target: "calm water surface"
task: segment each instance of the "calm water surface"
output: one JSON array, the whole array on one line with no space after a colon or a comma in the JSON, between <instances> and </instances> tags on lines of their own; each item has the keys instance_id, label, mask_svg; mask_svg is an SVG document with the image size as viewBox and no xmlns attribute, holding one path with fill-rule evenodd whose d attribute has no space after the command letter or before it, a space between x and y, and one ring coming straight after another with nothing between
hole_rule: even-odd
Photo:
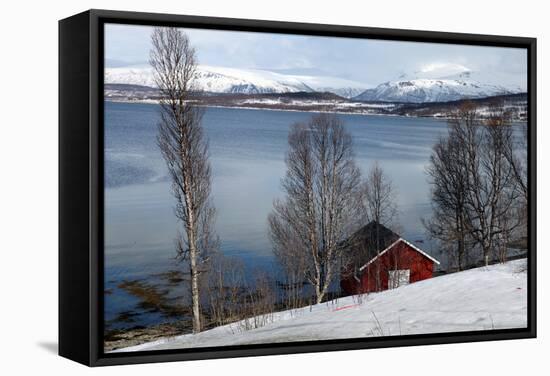
<instances>
[{"instance_id":1,"label":"calm water surface","mask_svg":"<svg viewBox=\"0 0 550 376\"><path fill-rule=\"evenodd\" d=\"M105 298L105 318L110 321L122 312L133 309L138 300L116 287L123 280L150 278L156 274L177 269L173 240L177 231L177 225L173 212L173 200L164 162L156 144L158 106L153 104L134 104L105 102L105 283L109 293ZM285 159L289 126L295 122L307 120L312 113L262 110L208 108L205 113L204 124L209 140L213 173L213 201L218 213L216 227L224 254L238 257L248 266L273 267L274 262L267 234L267 217L275 198L282 197L280 182L285 173ZM425 172L432 146L446 130L446 121L436 119L357 115L339 115L352 135L357 163L365 174L376 159L392 180L398 192L399 220L403 236L413 241L424 240L422 247L436 256L437 252L425 236L420 219L429 215L429 187ZM146 325L165 320L160 314L148 312L141 315L129 325ZM173 291L174 298L185 292Z\"/></svg>"}]
</instances>

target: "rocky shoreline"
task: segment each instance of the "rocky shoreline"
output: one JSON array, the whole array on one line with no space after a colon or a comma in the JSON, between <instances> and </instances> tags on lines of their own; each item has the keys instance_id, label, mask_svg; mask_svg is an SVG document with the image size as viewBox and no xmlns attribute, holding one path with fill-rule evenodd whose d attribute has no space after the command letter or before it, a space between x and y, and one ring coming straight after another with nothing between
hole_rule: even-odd
<instances>
[{"instance_id":1,"label":"rocky shoreline","mask_svg":"<svg viewBox=\"0 0 550 376\"><path fill-rule=\"evenodd\" d=\"M153 341L165 337L170 337L190 333L191 329L188 322L184 321L178 322L160 324L149 327L137 327L129 329L119 330L112 330L106 331L104 338L104 351L107 352L144 343Z\"/></svg>"}]
</instances>

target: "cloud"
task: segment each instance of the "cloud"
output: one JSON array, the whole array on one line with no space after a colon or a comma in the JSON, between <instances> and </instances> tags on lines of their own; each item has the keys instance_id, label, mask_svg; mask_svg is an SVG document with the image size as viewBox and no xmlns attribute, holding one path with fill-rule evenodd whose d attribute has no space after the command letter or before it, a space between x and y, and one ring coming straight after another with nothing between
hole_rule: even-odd
<instances>
[{"instance_id":1,"label":"cloud","mask_svg":"<svg viewBox=\"0 0 550 376\"><path fill-rule=\"evenodd\" d=\"M419 72L424 74L441 76L439 77L454 75L471 71L471 69L461 64L445 62L434 62L422 66Z\"/></svg>"}]
</instances>

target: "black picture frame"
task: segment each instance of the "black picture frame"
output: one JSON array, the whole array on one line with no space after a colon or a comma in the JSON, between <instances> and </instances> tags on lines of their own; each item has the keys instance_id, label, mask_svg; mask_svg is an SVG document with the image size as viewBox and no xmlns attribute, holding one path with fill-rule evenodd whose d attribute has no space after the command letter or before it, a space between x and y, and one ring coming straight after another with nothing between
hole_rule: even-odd
<instances>
[{"instance_id":1,"label":"black picture frame","mask_svg":"<svg viewBox=\"0 0 550 376\"><path fill-rule=\"evenodd\" d=\"M536 82L536 39L532 38L452 33L284 22L97 10L90 10L59 21L59 355L90 366L172 361L328 351L515 339L536 337ZM331 340L238 346L108 354L103 352L103 206L103 27L104 23L119 23L139 25L157 25L212 29L358 38L488 46L526 48L528 58L528 177L530 193L528 227L528 328L399 336L361 339Z\"/></svg>"}]
</instances>

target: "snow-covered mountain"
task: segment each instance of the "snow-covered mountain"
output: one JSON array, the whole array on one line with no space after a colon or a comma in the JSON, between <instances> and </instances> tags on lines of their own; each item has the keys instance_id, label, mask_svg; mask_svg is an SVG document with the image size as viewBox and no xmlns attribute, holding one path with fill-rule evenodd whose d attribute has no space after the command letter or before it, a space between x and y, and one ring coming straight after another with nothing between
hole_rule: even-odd
<instances>
[{"instance_id":1,"label":"snow-covered mountain","mask_svg":"<svg viewBox=\"0 0 550 376\"><path fill-rule=\"evenodd\" d=\"M114 67L110 68L105 68L104 73L104 84L116 84L135 85L144 86L152 88L155 87L151 68L135 67Z\"/></svg>"},{"instance_id":2,"label":"snow-covered mountain","mask_svg":"<svg viewBox=\"0 0 550 376\"><path fill-rule=\"evenodd\" d=\"M409 78L402 76L397 81L389 81L381 84L374 88L368 89L352 99L364 101L403 102L412 103L443 102L464 99L482 98L491 96L521 93L526 91L522 86L514 83L505 83L506 81L500 80L496 77L486 76L482 77L478 74L465 70L465 71L451 75L436 78L429 74L424 74L419 77Z\"/></svg>"},{"instance_id":3,"label":"snow-covered mountain","mask_svg":"<svg viewBox=\"0 0 550 376\"><path fill-rule=\"evenodd\" d=\"M396 80L383 83L373 88L361 83L341 78L319 75L301 75L255 69L241 69L199 65L196 82L198 89L211 93L260 94L306 92L330 92L346 98L361 101L372 101L418 103L444 102L469 98L471 99L525 92L526 84L517 82L504 74L473 72L464 66L444 64L445 65L432 64L410 75L402 74ZM154 87L153 72L150 67L117 67L105 69L105 83L135 85Z\"/></svg>"},{"instance_id":4,"label":"snow-covered mountain","mask_svg":"<svg viewBox=\"0 0 550 376\"><path fill-rule=\"evenodd\" d=\"M363 92L369 86L349 80L334 77L284 74L264 70L248 69L241 69L207 66L199 66L196 83L200 89L207 92L220 93L260 94L298 92L330 92L345 97L350 98ZM119 67L105 69L105 84L125 84L155 87L152 69L148 67Z\"/></svg>"},{"instance_id":5,"label":"snow-covered mountain","mask_svg":"<svg viewBox=\"0 0 550 376\"><path fill-rule=\"evenodd\" d=\"M315 90L294 77L272 72L261 70L248 70L206 66L200 66L198 70L197 79L197 85L204 91L216 93L264 94L271 93L298 92L302 91L311 92Z\"/></svg>"}]
</instances>

